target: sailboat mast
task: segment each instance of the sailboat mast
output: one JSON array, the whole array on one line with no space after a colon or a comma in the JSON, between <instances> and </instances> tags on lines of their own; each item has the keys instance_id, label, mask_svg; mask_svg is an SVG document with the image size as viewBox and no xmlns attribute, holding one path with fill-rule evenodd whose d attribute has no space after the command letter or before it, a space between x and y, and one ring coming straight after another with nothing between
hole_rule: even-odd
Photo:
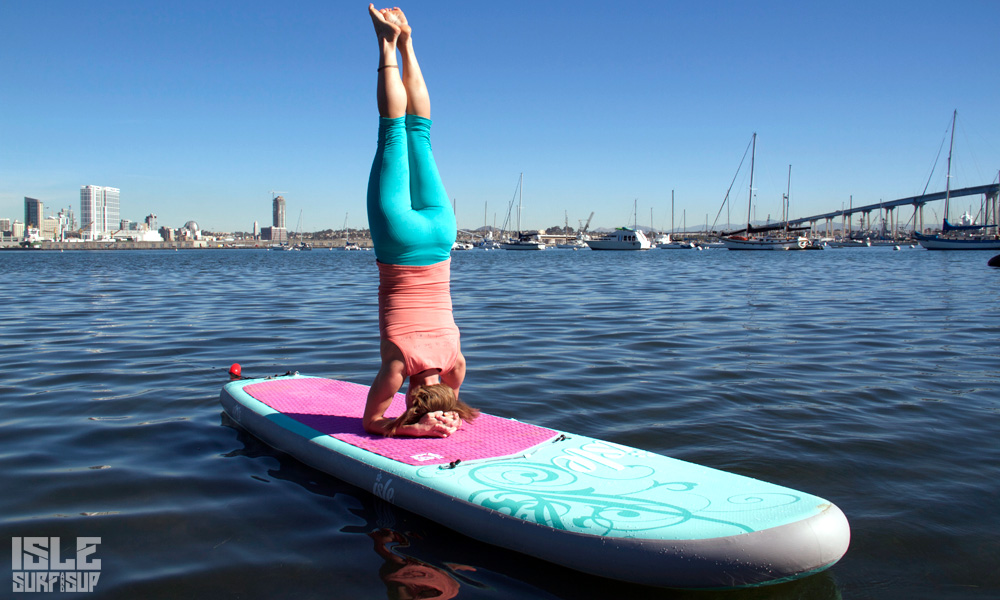
<instances>
[{"instance_id":1,"label":"sailboat mast","mask_svg":"<svg viewBox=\"0 0 1000 600\"><path fill-rule=\"evenodd\" d=\"M520 219L522 206L521 199L522 201L523 185L523 172L519 175L518 194L518 205L517 226L519 238L521 230Z\"/></svg>"},{"instance_id":2,"label":"sailboat mast","mask_svg":"<svg viewBox=\"0 0 1000 600\"><path fill-rule=\"evenodd\" d=\"M848 221L849 239L853 239L853 193L849 197L849 208Z\"/></svg>"},{"instance_id":3,"label":"sailboat mast","mask_svg":"<svg viewBox=\"0 0 1000 600\"><path fill-rule=\"evenodd\" d=\"M790 217L790 189L791 165L789 165L788 177L788 181L786 193L784 198L783 207L783 216L782 218L785 224L786 232L788 229L788 220Z\"/></svg>"},{"instance_id":4,"label":"sailboat mast","mask_svg":"<svg viewBox=\"0 0 1000 600\"><path fill-rule=\"evenodd\" d=\"M749 235L751 228L752 204L753 178L755 154L755 149L756 133L754 131L752 141L752 152L751 165L750 182L748 198L748 211L747 234Z\"/></svg>"},{"instance_id":5,"label":"sailboat mast","mask_svg":"<svg viewBox=\"0 0 1000 600\"><path fill-rule=\"evenodd\" d=\"M949 215L950 193L950 173L951 169L955 124L957 116L957 108L953 113L953 120L951 130L951 135L948 159L946 181L946 191L944 215L943 219L946 222Z\"/></svg>"}]
</instances>

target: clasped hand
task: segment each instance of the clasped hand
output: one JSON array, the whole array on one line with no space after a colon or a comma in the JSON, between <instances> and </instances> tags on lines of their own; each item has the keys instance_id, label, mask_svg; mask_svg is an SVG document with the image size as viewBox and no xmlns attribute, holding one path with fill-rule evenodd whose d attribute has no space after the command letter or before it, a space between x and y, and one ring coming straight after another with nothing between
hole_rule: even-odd
<instances>
[{"instance_id":1,"label":"clasped hand","mask_svg":"<svg viewBox=\"0 0 1000 600\"><path fill-rule=\"evenodd\" d=\"M417 425L417 426L426 431L425 435L432 437L447 437L456 431L462 424L462 420L456 412L452 411L433 411L423 415Z\"/></svg>"}]
</instances>

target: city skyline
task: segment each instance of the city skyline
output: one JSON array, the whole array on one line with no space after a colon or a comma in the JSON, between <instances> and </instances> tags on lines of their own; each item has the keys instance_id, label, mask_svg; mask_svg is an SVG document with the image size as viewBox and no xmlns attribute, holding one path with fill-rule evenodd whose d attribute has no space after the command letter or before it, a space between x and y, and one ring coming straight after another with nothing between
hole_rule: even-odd
<instances>
[{"instance_id":1,"label":"city skyline","mask_svg":"<svg viewBox=\"0 0 1000 600\"><path fill-rule=\"evenodd\" d=\"M61 208L55 216L43 214L44 203L39 199L24 197L25 221L0 216L0 232L17 237L21 235L11 230L25 232L30 227L42 230L42 236L48 238L59 237L60 232L87 239L107 238L116 233L141 229L153 232L164 230L156 227L157 214L149 214L140 221L119 217L119 190L115 188L89 185L81 187L80 213L88 215L87 224L77 229L72 207ZM892 228L900 231L921 229L932 230L940 223L936 209L930 208L935 217L929 221L922 211L945 197L942 191L919 209L919 219L911 210L913 197L897 207L882 207L882 203L860 206L851 204L831 213L809 222L816 232L832 229L836 221L843 223L860 213L862 223L867 223L867 228ZM256 218L249 228L240 227L223 230L202 228L196 219L189 219L179 227L165 226L166 230L181 231L194 224L194 231L218 234L251 234L254 239L285 243L295 235L320 233L344 230L331 226L313 229L296 229L290 232L285 227L287 206L283 196L274 195L271 201L272 226L261 228ZM641 223L625 225L634 226L643 231L666 232L670 231L719 233L744 227L745 223L717 223L711 228L707 222L688 225L683 211L677 224L672 213L667 226L657 227ZM522 231L573 232L589 227L588 231L610 231L616 227L599 226L591 227L589 218L577 226L571 225L566 218L563 224L556 223L536 228L522 228ZM985 213L977 214L975 202L969 203L970 208L952 212L953 219L969 224L981 221L983 214L992 215L986 204L993 201L976 191L982 199L978 208ZM499 225L489 224L466 228L459 228L459 232L472 233L478 231L515 231L513 220ZM111 193L114 212L94 207L94 196L99 192L103 196L105 190ZM769 214L764 218L758 218L755 208L751 224L760 225L782 221ZM953 190L952 202L966 203L969 190ZM44 227L30 224L29 213L34 214L45 223ZM102 214L103 224L99 232L91 215ZM368 226L356 226L351 230L366 231ZM992 185L995 195L996 181Z\"/></svg>"},{"instance_id":2,"label":"city skyline","mask_svg":"<svg viewBox=\"0 0 1000 600\"><path fill-rule=\"evenodd\" d=\"M434 102L434 153L463 230L503 223L521 172L524 176L522 225L534 229L583 221L594 211L593 228L632 224L669 230L673 191L675 224L714 222L730 184L732 201L719 222L746 220L748 182L733 178L752 132L758 133L754 204L758 221L781 216L781 197L790 186L790 213L794 218L832 211L850 203L871 204L943 189L947 131L953 109L959 110L951 187L970 187L995 182L1000 164L1000 116L993 107L1000 84L992 77L997 41L981 32L984 23L1000 22L1000 4L980 0L953 5L921 2L843 3L833 6L780 2L650 6L638 10L597 2L509 3L477 7L475 27L466 12L436 4L405 5ZM280 189L307 231L340 229L347 212L356 226L365 223L365 193L375 142L375 42L364 3L214 3L209 7L185 0L166 6L101 0L91 3L16 3L5 6L8 40L0 66L0 132L0 216L17 218L24 197L39 198L48 206L71 206L78 181L109 181L123 191L134 219L153 212L172 225L195 219L205 230L248 231L255 220L266 224L270 190ZM96 41L86 34L97 26L116 33ZM568 43L553 22L574 33ZM960 214L973 200L952 208Z\"/></svg>"}]
</instances>

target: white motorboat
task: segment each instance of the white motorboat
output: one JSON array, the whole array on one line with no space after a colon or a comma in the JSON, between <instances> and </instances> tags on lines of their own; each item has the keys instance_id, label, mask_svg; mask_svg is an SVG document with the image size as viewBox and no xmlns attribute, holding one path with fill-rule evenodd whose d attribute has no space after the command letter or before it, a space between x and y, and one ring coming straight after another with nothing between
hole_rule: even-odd
<instances>
[{"instance_id":1,"label":"white motorboat","mask_svg":"<svg viewBox=\"0 0 1000 600\"><path fill-rule=\"evenodd\" d=\"M589 247L586 243L586 240L590 239L589 236L583 235L578 235L575 239L566 241L566 242L560 244L556 244L556 248L577 250L582 249L589 249Z\"/></svg>"},{"instance_id":2,"label":"white motorboat","mask_svg":"<svg viewBox=\"0 0 1000 600\"><path fill-rule=\"evenodd\" d=\"M625 227L621 227L608 234L584 242L593 250L648 250L651 246L650 242L642 231Z\"/></svg>"},{"instance_id":3,"label":"white motorboat","mask_svg":"<svg viewBox=\"0 0 1000 600\"><path fill-rule=\"evenodd\" d=\"M666 234L668 235L658 237L655 243L655 247L659 249L692 249L697 246L692 242L682 241L673 241L671 234Z\"/></svg>"}]
</instances>

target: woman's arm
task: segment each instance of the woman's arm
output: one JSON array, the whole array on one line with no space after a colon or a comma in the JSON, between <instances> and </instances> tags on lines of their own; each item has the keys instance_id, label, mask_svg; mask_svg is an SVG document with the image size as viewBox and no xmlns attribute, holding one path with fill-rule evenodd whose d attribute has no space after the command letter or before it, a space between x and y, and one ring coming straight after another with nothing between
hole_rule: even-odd
<instances>
[{"instance_id":1,"label":"woman's arm","mask_svg":"<svg viewBox=\"0 0 1000 600\"><path fill-rule=\"evenodd\" d=\"M398 392L405 380L405 365L397 350L393 353L395 346L391 344L383 344L383 358L382 365L369 391L363 418L363 426L367 432L378 435L390 435L389 427L394 420L383 416L392 403L394 395ZM425 414L418 423L398 427L391 435L414 437L446 437L456 431L461 424L461 420L447 413L438 412Z\"/></svg>"},{"instance_id":2,"label":"woman's arm","mask_svg":"<svg viewBox=\"0 0 1000 600\"><path fill-rule=\"evenodd\" d=\"M452 388L455 392L456 399L459 395L459 391L465 377L466 371L466 360L463 354L459 351L454 367L450 371L441 373L440 378L441 382Z\"/></svg>"}]
</instances>

